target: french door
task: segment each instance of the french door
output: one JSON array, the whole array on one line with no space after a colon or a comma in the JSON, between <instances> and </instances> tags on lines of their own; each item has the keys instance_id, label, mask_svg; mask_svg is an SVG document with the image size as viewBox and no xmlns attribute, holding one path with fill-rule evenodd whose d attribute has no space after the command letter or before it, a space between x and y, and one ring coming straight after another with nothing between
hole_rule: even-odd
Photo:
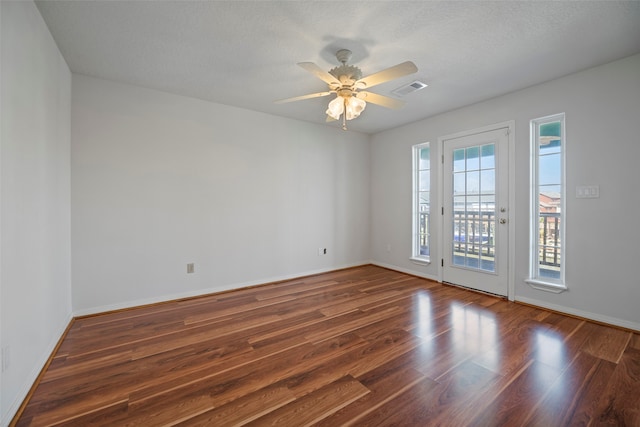
<instances>
[{"instance_id":1,"label":"french door","mask_svg":"<svg viewBox=\"0 0 640 427\"><path fill-rule=\"evenodd\" d=\"M442 275L443 281L503 296L508 294L509 175L508 170L509 126L442 139L443 159L443 210L442 214L443 234L443 255Z\"/></svg>"}]
</instances>

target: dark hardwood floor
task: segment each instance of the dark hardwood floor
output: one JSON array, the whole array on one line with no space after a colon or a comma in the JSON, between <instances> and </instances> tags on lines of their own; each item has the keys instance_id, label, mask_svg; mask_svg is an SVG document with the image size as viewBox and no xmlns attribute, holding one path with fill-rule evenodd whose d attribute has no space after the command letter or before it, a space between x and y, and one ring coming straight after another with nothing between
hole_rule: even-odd
<instances>
[{"instance_id":1,"label":"dark hardwood floor","mask_svg":"<svg viewBox=\"0 0 640 427\"><path fill-rule=\"evenodd\" d=\"M640 334L609 327L372 266L365 266L258 287L75 320L16 424L20 426L71 425L148 426L165 425L210 426L252 425L392 426L542 426L591 425L640 426Z\"/></svg>"}]
</instances>

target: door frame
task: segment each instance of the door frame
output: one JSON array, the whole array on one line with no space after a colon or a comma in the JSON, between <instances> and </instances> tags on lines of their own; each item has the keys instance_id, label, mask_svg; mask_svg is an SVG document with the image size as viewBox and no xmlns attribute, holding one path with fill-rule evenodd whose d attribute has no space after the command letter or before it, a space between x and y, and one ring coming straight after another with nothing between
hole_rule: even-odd
<instances>
[{"instance_id":1,"label":"door frame","mask_svg":"<svg viewBox=\"0 0 640 427\"><path fill-rule=\"evenodd\" d=\"M438 162L438 175L440 186L438 193L437 202L441 212L444 207L444 199L445 195L444 182L444 144L446 140L469 136L475 134L503 129L507 128L508 136L507 146L508 148L508 218L508 223L507 274L507 299L514 302L515 296L515 178L515 120L511 120L442 136L438 138L438 148L440 152L440 162ZM440 231L438 234L438 248L441 255L441 261L438 267L438 281L443 283L444 269L443 265L444 255L444 215L441 214L439 223L440 225Z\"/></svg>"}]
</instances>

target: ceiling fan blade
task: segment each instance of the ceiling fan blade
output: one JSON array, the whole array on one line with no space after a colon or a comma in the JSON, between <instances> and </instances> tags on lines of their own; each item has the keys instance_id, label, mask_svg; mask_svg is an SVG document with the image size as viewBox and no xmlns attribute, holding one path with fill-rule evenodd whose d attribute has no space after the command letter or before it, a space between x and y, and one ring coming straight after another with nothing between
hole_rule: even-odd
<instances>
[{"instance_id":1,"label":"ceiling fan blade","mask_svg":"<svg viewBox=\"0 0 640 427\"><path fill-rule=\"evenodd\" d=\"M329 73L324 70L314 63L310 62L301 62L296 64L325 82L330 85L341 85L338 79Z\"/></svg>"},{"instance_id":2,"label":"ceiling fan blade","mask_svg":"<svg viewBox=\"0 0 640 427\"><path fill-rule=\"evenodd\" d=\"M325 91L327 92L320 92L301 96L284 99L280 100L274 101L275 104L281 104L291 102L308 99L326 96L329 95L335 92L329 91Z\"/></svg>"},{"instance_id":3,"label":"ceiling fan blade","mask_svg":"<svg viewBox=\"0 0 640 427\"><path fill-rule=\"evenodd\" d=\"M382 106L387 108L394 109L398 109L402 108L405 104L405 102L396 99L366 91L361 91L357 93L356 97L363 100L366 102Z\"/></svg>"},{"instance_id":4,"label":"ceiling fan blade","mask_svg":"<svg viewBox=\"0 0 640 427\"><path fill-rule=\"evenodd\" d=\"M376 85L417 72L418 70L416 65L410 61L405 62L397 65L365 77L359 80L356 84L360 83L364 83L366 88L370 88Z\"/></svg>"}]
</instances>

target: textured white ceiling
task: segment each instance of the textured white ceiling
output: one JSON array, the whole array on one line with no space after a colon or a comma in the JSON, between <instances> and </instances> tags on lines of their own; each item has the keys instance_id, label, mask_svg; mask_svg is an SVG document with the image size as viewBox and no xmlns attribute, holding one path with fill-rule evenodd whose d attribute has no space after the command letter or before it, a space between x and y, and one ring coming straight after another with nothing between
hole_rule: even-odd
<instances>
[{"instance_id":1,"label":"textured white ceiling","mask_svg":"<svg viewBox=\"0 0 640 427\"><path fill-rule=\"evenodd\" d=\"M349 122L350 130L374 133L640 52L640 1L300 1L52 1L36 2L72 72L84 74L311 122L324 123L326 105L331 98L311 99L288 104L274 105L275 100L326 90L325 84L298 66L296 62L311 61L328 70L336 65L335 52L343 47L353 51L352 64L357 65L368 75L407 60L413 61L420 69L417 74L377 86L371 91L392 97L391 90L419 78L430 87L403 97L407 104L402 110L394 111L370 104L359 118ZM339 127L336 122L325 125Z\"/></svg>"}]
</instances>

